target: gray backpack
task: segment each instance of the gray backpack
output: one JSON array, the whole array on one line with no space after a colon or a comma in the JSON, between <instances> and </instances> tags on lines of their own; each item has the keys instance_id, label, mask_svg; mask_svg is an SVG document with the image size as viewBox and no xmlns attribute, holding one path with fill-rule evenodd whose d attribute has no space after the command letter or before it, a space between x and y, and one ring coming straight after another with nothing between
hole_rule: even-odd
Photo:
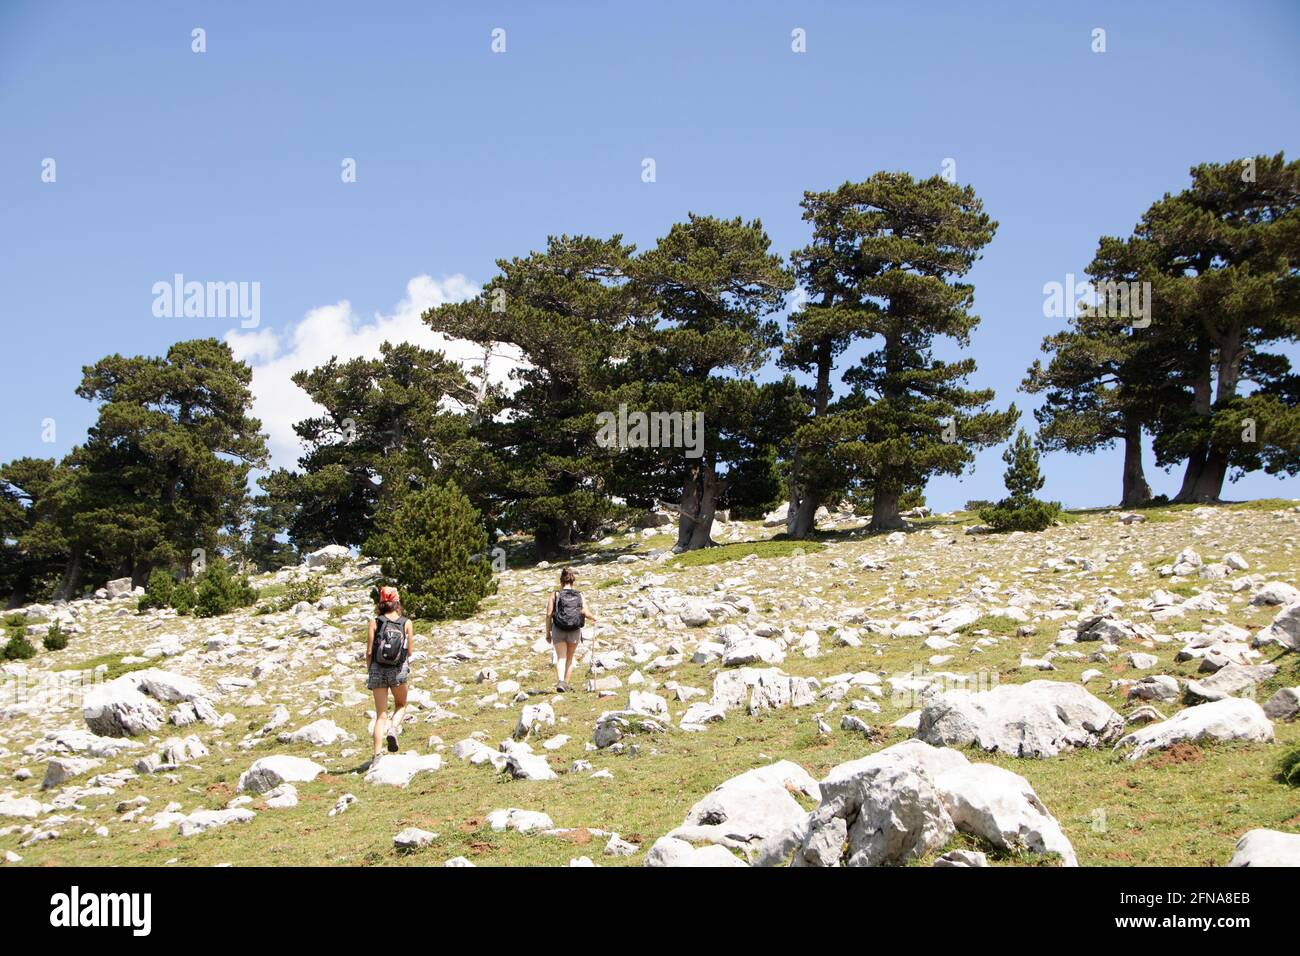
<instances>
[{"instance_id":1,"label":"gray backpack","mask_svg":"<svg viewBox=\"0 0 1300 956\"><path fill-rule=\"evenodd\" d=\"M552 615L553 627L566 631L578 630L582 627L584 616L582 611L583 603L581 593L571 589L563 589L556 592Z\"/></svg>"},{"instance_id":2,"label":"gray backpack","mask_svg":"<svg viewBox=\"0 0 1300 956\"><path fill-rule=\"evenodd\" d=\"M400 666L406 659L406 637L405 630L406 618L402 617L394 620L381 616L376 619L375 641L373 659L380 666L391 667Z\"/></svg>"}]
</instances>

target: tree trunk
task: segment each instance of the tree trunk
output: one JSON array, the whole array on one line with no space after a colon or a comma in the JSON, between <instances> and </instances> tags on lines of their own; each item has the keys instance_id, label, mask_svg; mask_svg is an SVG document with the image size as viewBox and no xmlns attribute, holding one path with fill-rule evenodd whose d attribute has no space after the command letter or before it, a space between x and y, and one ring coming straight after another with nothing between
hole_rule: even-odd
<instances>
[{"instance_id":1,"label":"tree trunk","mask_svg":"<svg viewBox=\"0 0 1300 956\"><path fill-rule=\"evenodd\" d=\"M1205 458L1204 464L1199 473L1187 500L1198 502L1217 502L1221 500L1221 493L1229 462L1225 451L1215 447L1211 447Z\"/></svg>"},{"instance_id":2,"label":"tree trunk","mask_svg":"<svg viewBox=\"0 0 1300 956\"><path fill-rule=\"evenodd\" d=\"M572 545L572 522L551 519L542 522L534 529L534 543L538 559L549 559L563 556Z\"/></svg>"},{"instance_id":3,"label":"tree trunk","mask_svg":"<svg viewBox=\"0 0 1300 956\"><path fill-rule=\"evenodd\" d=\"M679 553L714 545L710 535L716 509L716 500L721 484L716 474L711 456L689 465L683 485L682 501L679 507L679 536L673 551Z\"/></svg>"},{"instance_id":4,"label":"tree trunk","mask_svg":"<svg viewBox=\"0 0 1300 956\"><path fill-rule=\"evenodd\" d=\"M70 600L80 586L82 575L81 557L75 554L69 560L59 584L54 593L54 600Z\"/></svg>"},{"instance_id":5,"label":"tree trunk","mask_svg":"<svg viewBox=\"0 0 1300 956\"><path fill-rule=\"evenodd\" d=\"M873 511L869 530L874 531L899 530L905 528L906 524L899 513L899 504L901 493L901 487L877 481L873 493Z\"/></svg>"},{"instance_id":6,"label":"tree trunk","mask_svg":"<svg viewBox=\"0 0 1300 956\"><path fill-rule=\"evenodd\" d=\"M1208 417L1211 413L1211 365L1209 351L1203 347L1197 355L1198 363L1196 378L1193 383L1193 410L1198 416ZM1173 501L1180 502L1195 501L1196 491L1209 449L1207 440L1198 443L1189 456L1181 488Z\"/></svg>"},{"instance_id":7,"label":"tree trunk","mask_svg":"<svg viewBox=\"0 0 1300 956\"><path fill-rule=\"evenodd\" d=\"M1126 508L1140 507L1148 503L1152 497L1151 489L1144 475L1141 440L1141 426L1128 421L1124 437L1123 485L1121 507Z\"/></svg>"},{"instance_id":8,"label":"tree trunk","mask_svg":"<svg viewBox=\"0 0 1300 956\"><path fill-rule=\"evenodd\" d=\"M787 517L787 537L800 540L807 538L814 529L816 512L821 503L821 495L817 489L806 487L801 483L801 456L796 443L792 458ZM826 414L829 404L831 390L830 379L833 363L832 342L828 339L822 339L818 344L816 362L816 380L813 394L814 402L814 419ZM830 304L832 297L828 293L825 304Z\"/></svg>"},{"instance_id":9,"label":"tree trunk","mask_svg":"<svg viewBox=\"0 0 1300 956\"><path fill-rule=\"evenodd\" d=\"M806 539L812 532L815 526L815 515L819 505L818 500L810 496L802 496L796 501L792 495L791 505L787 515L787 537L798 540Z\"/></svg>"},{"instance_id":10,"label":"tree trunk","mask_svg":"<svg viewBox=\"0 0 1300 956\"><path fill-rule=\"evenodd\" d=\"M1219 359L1216 369L1216 384L1213 408L1220 408L1236 396L1244 354L1240 346L1240 332L1234 329L1219 344ZM1198 502L1216 502L1221 500L1222 488L1229 465L1229 450L1214 442L1209 442L1204 462L1190 491L1190 500Z\"/></svg>"},{"instance_id":11,"label":"tree trunk","mask_svg":"<svg viewBox=\"0 0 1300 956\"><path fill-rule=\"evenodd\" d=\"M1179 491L1173 500L1180 503L1194 501L1193 495L1206 461L1207 449L1206 444L1202 443L1195 448L1188 458L1182 483Z\"/></svg>"}]
</instances>

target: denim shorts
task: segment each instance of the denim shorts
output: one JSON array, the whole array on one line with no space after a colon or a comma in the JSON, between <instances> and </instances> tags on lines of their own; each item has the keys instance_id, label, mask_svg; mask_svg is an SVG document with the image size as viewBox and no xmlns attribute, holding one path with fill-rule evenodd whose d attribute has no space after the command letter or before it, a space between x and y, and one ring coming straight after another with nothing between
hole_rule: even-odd
<instances>
[{"instance_id":1,"label":"denim shorts","mask_svg":"<svg viewBox=\"0 0 1300 956\"><path fill-rule=\"evenodd\" d=\"M403 663L399 666L383 666L372 660L369 665L367 684L367 689L389 688L406 684L409 678L409 661Z\"/></svg>"}]
</instances>

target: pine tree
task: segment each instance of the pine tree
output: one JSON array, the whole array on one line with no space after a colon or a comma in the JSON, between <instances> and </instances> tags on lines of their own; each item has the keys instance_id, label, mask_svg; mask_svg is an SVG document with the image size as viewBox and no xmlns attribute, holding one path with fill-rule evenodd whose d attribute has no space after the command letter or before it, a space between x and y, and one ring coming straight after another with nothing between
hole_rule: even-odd
<instances>
[{"instance_id":1,"label":"pine tree","mask_svg":"<svg viewBox=\"0 0 1300 956\"><path fill-rule=\"evenodd\" d=\"M1300 411L1295 400L1300 383L1287 356L1274 348L1300 340L1300 282L1294 267L1300 260L1300 162L1287 163L1280 154L1193 167L1191 186L1179 194L1162 198L1145 213L1132 238L1148 265L1142 277L1152 283L1152 322L1143 340L1149 368L1163 367L1166 385L1177 389L1180 401L1166 404L1152 424L1157 464L1164 468L1184 459L1187 464L1177 501L1218 501L1230 467L1238 474L1258 469L1292 475L1300 472Z\"/></svg>"},{"instance_id":2,"label":"pine tree","mask_svg":"<svg viewBox=\"0 0 1300 956\"><path fill-rule=\"evenodd\" d=\"M1012 443L1004 452L1002 458L1008 467L1004 473L1004 483L1012 501L1027 501L1034 498L1037 492L1044 486L1045 480L1040 473L1038 453L1031 439L1024 429L1019 429Z\"/></svg>"},{"instance_id":3,"label":"pine tree","mask_svg":"<svg viewBox=\"0 0 1300 956\"><path fill-rule=\"evenodd\" d=\"M674 476L680 492L678 539L674 551L692 550L712 544L710 533L719 500L725 495L730 480L721 470L759 457L787 431L795 385L791 379L761 385L752 380L780 341L779 325L765 316L781 307L793 281L779 257L769 252L770 242L759 220L721 219L691 215L631 264L634 293L650 319L639 327L635 350L626 371L637 384L640 408L690 416L702 415L703 438L694 449L672 447L645 450L633 460L651 462L640 488L644 498L658 477Z\"/></svg>"},{"instance_id":4,"label":"pine tree","mask_svg":"<svg viewBox=\"0 0 1300 956\"><path fill-rule=\"evenodd\" d=\"M1145 319L1132 315L1113 314L1104 300L1093 307L1078 308L1068 330L1045 337L1041 350L1050 357L1046 364L1036 359L1021 386L1027 393L1044 395L1044 404L1033 412L1039 425L1038 444L1045 450L1090 454L1119 442L1124 451L1120 505L1127 508L1145 506L1153 496L1143 468L1142 434L1162 415L1162 408L1177 397L1169 386L1170 360L1180 352L1171 342L1153 346L1153 338L1164 330L1151 330ZM1129 242L1103 236L1096 257L1087 270L1094 285L1141 282L1148 270L1140 249Z\"/></svg>"},{"instance_id":5,"label":"pine tree","mask_svg":"<svg viewBox=\"0 0 1300 956\"><path fill-rule=\"evenodd\" d=\"M436 331L485 346L503 345L522 360L511 372L512 389L491 389L477 404L470 459L458 461L458 483L463 472L472 477L471 498L488 513L494 527L531 532L538 557L556 557L617 513L611 486L615 461L597 442L599 412L618 407L611 393L627 350L627 334L637 315L626 280L626 267L633 250L616 235L607 240L568 235L549 238L545 251L496 263L501 271L474 300L440 306L426 312L423 319Z\"/></svg>"},{"instance_id":6,"label":"pine tree","mask_svg":"<svg viewBox=\"0 0 1300 956\"><path fill-rule=\"evenodd\" d=\"M362 547L362 553L380 560L382 574L400 589L404 610L413 617L437 619L472 616L483 598L496 592L488 546L488 537L480 515L454 483L449 482L406 493L394 511L377 522L375 531Z\"/></svg>"},{"instance_id":7,"label":"pine tree","mask_svg":"<svg viewBox=\"0 0 1300 956\"><path fill-rule=\"evenodd\" d=\"M73 596L85 580L95 585L112 576L128 575L141 584L154 567L186 567L195 548L215 553L224 531L237 527L248 496L247 479L251 468L265 466L267 451L259 421L251 417L250 367L234 360L229 346L212 338L175 343L164 358L110 356L84 369L78 395L99 403L97 419L84 444L73 449L56 470L50 496L51 521L39 525L43 547L65 553L63 573L53 595L56 599Z\"/></svg>"},{"instance_id":8,"label":"pine tree","mask_svg":"<svg viewBox=\"0 0 1300 956\"><path fill-rule=\"evenodd\" d=\"M1038 451L1025 429L1020 429L1011 445L1004 452L1002 458L1008 467L1004 473L1004 483L1009 495L994 505L980 510L979 517L995 531L1021 530L1026 531L1040 531L1053 524L1059 516L1061 508L1058 502L1044 502L1035 495L1044 486L1045 480L1040 472Z\"/></svg>"},{"instance_id":9,"label":"pine tree","mask_svg":"<svg viewBox=\"0 0 1300 956\"><path fill-rule=\"evenodd\" d=\"M919 182L905 173L880 172L864 182L842 186L836 202L846 206L832 232L841 248L835 256L849 264L841 270L836 297L826 308L826 334L878 339L881 344L842 376L851 391L800 432L800 453L810 447L832 464L821 471L822 478L847 475L850 488L871 486L873 531L902 527L900 500L907 488L923 489L932 474L959 474L973 461L975 450L1006 440L1019 413L991 411L992 389L968 390L964 384L976 367L972 358L947 363L932 357L934 340L942 335L965 347L980 319L970 312L974 287L958 280L967 273L997 228L970 186L960 187L937 176ZM807 328L799 327L800 341L810 337ZM819 488L819 495L841 489Z\"/></svg>"},{"instance_id":10,"label":"pine tree","mask_svg":"<svg viewBox=\"0 0 1300 956\"><path fill-rule=\"evenodd\" d=\"M265 522L287 521L288 537L302 551L328 544L359 545L370 532L376 515L391 507L408 490L455 475L467 482L471 463L466 448L469 419L464 410L475 400L474 390L459 365L440 353L410 344L381 343L377 359L356 358L340 364L335 358L315 369L296 372L292 380L324 409L324 414L294 424L306 448L297 473L280 468L260 481L267 494L260 515ZM269 547L264 529L258 530L263 550Z\"/></svg>"}]
</instances>

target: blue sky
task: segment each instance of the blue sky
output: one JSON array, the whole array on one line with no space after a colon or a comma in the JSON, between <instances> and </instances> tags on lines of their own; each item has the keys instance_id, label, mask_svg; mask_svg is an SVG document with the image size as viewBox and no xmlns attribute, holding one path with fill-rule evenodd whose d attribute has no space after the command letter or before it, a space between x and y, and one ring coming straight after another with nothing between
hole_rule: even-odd
<instances>
[{"instance_id":1,"label":"blue sky","mask_svg":"<svg viewBox=\"0 0 1300 956\"><path fill-rule=\"evenodd\" d=\"M467 293L494 274L494 260L540 248L549 233L622 234L643 249L689 212L760 218L782 254L808 241L797 203L803 193L892 168L929 176L952 157L960 183L972 183L1001 228L970 276L983 322L972 340L979 384L1027 410L1034 401L1016 389L1042 338L1061 323L1042 317L1043 284L1083 271L1101 234L1127 234L1150 202L1185 185L1191 164L1280 151L1300 155L1300 6L1290 2L998 3L403 3L0 3L0 285L7 301L5 374L0 377L0 458L61 455L83 437L94 408L74 395L82 366L112 352L161 354L171 342L204 335L227 337L254 365L259 408L281 464L293 463L288 427L305 409L286 377L297 366L371 350L386 336L420 338L419 309ZM179 272L191 280L260 282L261 325L240 330L238 320L154 317L152 285ZM1074 506L1107 504L1119 498L1119 451L1088 457L1049 455L1045 494ZM1003 493L997 450L980 455L974 475L931 482L927 496L939 509ZM1255 475L1225 489L1227 497L1300 496L1300 481ZM1157 472L1148 452L1148 476L1157 491L1175 492L1180 474ZM191 30L206 30L207 53L191 52ZM791 52L792 29L806 30L807 53ZM492 29L505 29L506 53L490 52ZM657 182L641 182L642 159L656 160ZM1106 29L1106 53L1091 52L1092 30ZM357 182L341 182L343 159L356 159ZM45 158L57 162L55 183L40 181ZM44 419L57 423L54 442L41 441Z\"/></svg>"}]
</instances>

